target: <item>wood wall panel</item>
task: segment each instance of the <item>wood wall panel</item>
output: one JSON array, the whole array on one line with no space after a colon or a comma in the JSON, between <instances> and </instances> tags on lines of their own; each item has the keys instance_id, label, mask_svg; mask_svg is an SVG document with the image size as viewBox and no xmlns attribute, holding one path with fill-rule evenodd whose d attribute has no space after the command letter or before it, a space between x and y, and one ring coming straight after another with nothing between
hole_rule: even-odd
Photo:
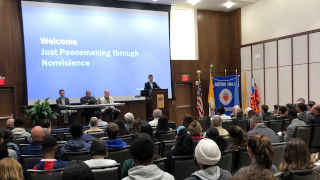
<instances>
[{"instance_id":1,"label":"wood wall panel","mask_svg":"<svg viewBox=\"0 0 320 180\"><path fill-rule=\"evenodd\" d=\"M194 84L197 78L196 72L198 69L202 71L201 79L202 83L204 108L207 116L208 110L207 98L209 79L209 64L215 64L214 73L215 76L224 75L224 69L226 69L228 74L235 74L235 68L240 72L240 56L241 34L241 9L230 12L218 12L198 10L198 29L199 61L171 61L172 75L172 79L173 89L175 89L176 83L179 83L181 74L189 74L192 83L193 93L191 98L193 103L192 106L192 115L197 116L195 95L197 88ZM6 76L8 84L6 87L13 88L13 102L5 102L14 104L14 116L22 118L24 117L21 106L27 104L25 68L22 28L20 4L20 0L0 0L0 76ZM123 108L122 116L125 111L134 111L135 117L143 116L145 111L143 103L138 105L134 103L129 103L127 107ZM174 121L177 113L176 108L175 99L168 102L170 107L169 114L169 119ZM179 90L174 93L179 93Z\"/></svg>"}]
</instances>

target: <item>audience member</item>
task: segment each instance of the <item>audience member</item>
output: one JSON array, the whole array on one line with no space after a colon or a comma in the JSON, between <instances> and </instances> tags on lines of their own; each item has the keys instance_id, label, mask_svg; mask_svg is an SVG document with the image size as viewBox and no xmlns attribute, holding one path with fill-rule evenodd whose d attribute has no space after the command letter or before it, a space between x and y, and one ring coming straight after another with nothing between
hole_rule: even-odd
<instances>
[{"instance_id":1,"label":"audience member","mask_svg":"<svg viewBox=\"0 0 320 180\"><path fill-rule=\"evenodd\" d=\"M232 114L230 116L231 118L236 117L237 111L237 110L241 108L237 105L236 105L232 107Z\"/></svg>"},{"instance_id":2,"label":"audience member","mask_svg":"<svg viewBox=\"0 0 320 180\"><path fill-rule=\"evenodd\" d=\"M21 153L23 155L40 155L42 154L41 149L42 141L45 135L45 133L42 127L38 126L34 126L31 131L31 135L32 143L29 145L22 148Z\"/></svg>"},{"instance_id":3,"label":"audience member","mask_svg":"<svg viewBox=\"0 0 320 180\"><path fill-rule=\"evenodd\" d=\"M261 106L261 115L264 121L265 120L269 120L269 117L272 115L267 111L269 110L269 106L264 104L262 105Z\"/></svg>"},{"instance_id":4,"label":"audience member","mask_svg":"<svg viewBox=\"0 0 320 180\"><path fill-rule=\"evenodd\" d=\"M161 116L158 120L158 124L156 128L155 138L159 141L160 141L160 134L163 134L161 133L172 131L172 129L168 127L168 121L166 116Z\"/></svg>"},{"instance_id":5,"label":"audience member","mask_svg":"<svg viewBox=\"0 0 320 180\"><path fill-rule=\"evenodd\" d=\"M239 119L243 119L243 110L240 108L236 109L236 111L235 118L239 120Z\"/></svg>"},{"instance_id":6,"label":"audience member","mask_svg":"<svg viewBox=\"0 0 320 180\"><path fill-rule=\"evenodd\" d=\"M90 123L89 121L90 128L83 133L86 134L94 134L101 133L103 130L99 128L98 127L98 118L96 117L91 117L90 119Z\"/></svg>"},{"instance_id":7,"label":"audience member","mask_svg":"<svg viewBox=\"0 0 320 180\"><path fill-rule=\"evenodd\" d=\"M124 122L122 120L118 119L117 119L113 122L116 123L118 125L119 129L119 134L117 135L122 136L124 136L129 134L129 132L128 132L126 127L125 126Z\"/></svg>"},{"instance_id":8,"label":"audience member","mask_svg":"<svg viewBox=\"0 0 320 180\"><path fill-rule=\"evenodd\" d=\"M108 126L108 122L102 120L103 118L103 112L100 111L97 115L98 118L99 116L98 123L99 128L100 127L104 127Z\"/></svg>"},{"instance_id":9,"label":"audience member","mask_svg":"<svg viewBox=\"0 0 320 180\"><path fill-rule=\"evenodd\" d=\"M208 138L213 140L215 137L219 136L219 130L218 132L217 128L213 128L215 127L211 128L210 128L204 133L203 138Z\"/></svg>"},{"instance_id":10,"label":"audience member","mask_svg":"<svg viewBox=\"0 0 320 180\"><path fill-rule=\"evenodd\" d=\"M185 179L188 180L209 180L207 179L214 180L226 180L230 178L231 176L230 172L226 170L224 170L217 166L214 166L220 161L221 157L221 153L218 146L213 140L209 139L205 138L207 139L202 139L197 145L195 149L195 159L200 168L201 169L193 173L191 177Z\"/></svg>"},{"instance_id":11,"label":"audience member","mask_svg":"<svg viewBox=\"0 0 320 180\"><path fill-rule=\"evenodd\" d=\"M14 127L15 127L12 131L14 139L15 138L25 138L23 137L27 138L27 139L30 144L32 140L30 136L30 133L25 131L24 125L25 121L22 119L15 119L14 123Z\"/></svg>"},{"instance_id":12,"label":"audience member","mask_svg":"<svg viewBox=\"0 0 320 180\"><path fill-rule=\"evenodd\" d=\"M229 148L234 150L245 149L247 146L247 142L248 138L247 133L238 126L236 125L235 125L231 127L228 132L231 139L231 143Z\"/></svg>"},{"instance_id":13,"label":"audience member","mask_svg":"<svg viewBox=\"0 0 320 180\"><path fill-rule=\"evenodd\" d=\"M156 127L158 124L158 120L162 115L162 111L159 109L155 109L153 112L153 117L154 119L148 123L153 127Z\"/></svg>"},{"instance_id":14,"label":"audience member","mask_svg":"<svg viewBox=\"0 0 320 180\"><path fill-rule=\"evenodd\" d=\"M252 162L249 166L241 168L236 174L244 174L251 170L252 168L256 168L257 170L261 172L265 169L269 169L270 170L274 173L278 173L277 167L272 164L273 162L274 153L272 145L270 141L266 136L258 134L253 135L248 138L248 143L247 150L250 158Z\"/></svg>"},{"instance_id":15,"label":"audience member","mask_svg":"<svg viewBox=\"0 0 320 180\"><path fill-rule=\"evenodd\" d=\"M221 136L219 136L219 131L215 128L209 128L205 133L203 137L206 138L208 138L214 141L218 146L221 152L224 152L226 148L227 144L227 141Z\"/></svg>"},{"instance_id":16,"label":"audience member","mask_svg":"<svg viewBox=\"0 0 320 180\"><path fill-rule=\"evenodd\" d=\"M221 117L222 121L227 120L231 120L231 117L226 115L225 112L225 108L223 107L218 107L218 110L217 111L219 116Z\"/></svg>"},{"instance_id":17,"label":"audience member","mask_svg":"<svg viewBox=\"0 0 320 180\"><path fill-rule=\"evenodd\" d=\"M134 116L131 112L129 112L124 115L124 119L126 122L125 126L126 126L128 132L131 133L132 131L133 126Z\"/></svg>"},{"instance_id":18,"label":"audience member","mask_svg":"<svg viewBox=\"0 0 320 180\"><path fill-rule=\"evenodd\" d=\"M316 104L314 101L308 101L307 108L308 109L306 113L308 116L311 116L311 111L312 107Z\"/></svg>"},{"instance_id":19,"label":"audience member","mask_svg":"<svg viewBox=\"0 0 320 180\"><path fill-rule=\"evenodd\" d=\"M72 139L67 141L63 147L61 148L60 153L61 158L64 159L64 153L67 152L82 152L89 151L91 146L91 144L85 142L85 140L80 137L83 135L83 126L78 122L74 122L70 127L70 131L72 138Z\"/></svg>"},{"instance_id":20,"label":"audience member","mask_svg":"<svg viewBox=\"0 0 320 180\"><path fill-rule=\"evenodd\" d=\"M111 122L113 123L109 123L109 125L108 125L106 130L108 138L110 139L106 140L106 144L108 148L121 148L125 146L127 146L126 142L122 141L122 139L121 138L117 138L117 137L119 133L119 126L115 123Z\"/></svg>"},{"instance_id":21,"label":"audience member","mask_svg":"<svg viewBox=\"0 0 320 180\"><path fill-rule=\"evenodd\" d=\"M288 141L291 137L292 138L296 129L296 127L301 126L307 125L302 121L297 118L297 111L293 109L292 108L289 112L288 116L289 118L290 124L287 128L287 131L285 131L281 134L284 136L284 141Z\"/></svg>"},{"instance_id":22,"label":"audience member","mask_svg":"<svg viewBox=\"0 0 320 180\"><path fill-rule=\"evenodd\" d=\"M279 105L274 105L274 110L273 114L276 116L277 115L279 115Z\"/></svg>"},{"instance_id":23,"label":"audience member","mask_svg":"<svg viewBox=\"0 0 320 180\"><path fill-rule=\"evenodd\" d=\"M256 114L255 110L250 110L247 115L247 118L252 118L252 116L256 115Z\"/></svg>"},{"instance_id":24,"label":"audience member","mask_svg":"<svg viewBox=\"0 0 320 180\"><path fill-rule=\"evenodd\" d=\"M192 115L188 114L186 114L185 116L184 114L183 121L183 126L187 128L188 128L192 121L194 120Z\"/></svg>"},{"instance_id":25,"label":"audience member","mask_svg":"<svg viewBox=\"0 0 320 180\"><path fill-rule=\"evenodd\" d=\"M149 179L158 180L174 180L174 177L168 173L161 170L158 166L153 164L154 156L154 144L149 135L145 134L139 134L133 141L133 142L130 148L130 152L133 157L134 163L135 163L135 167L131 168L128 173L128 175L124 180L134 179L145 180Z\"/></svg>"},{"instance_id":26,"label":"audience member","mask_svg":"<svg viewBox=\"0 0 320 180\"><path fill-rule=\"evenodd\" d=\"M214 116L212 120L211 125L212 128L216 128L219 132L220 137L221 136L225 136L228 135L228 131L222 127L222 123L221 118L220 116Z\"/></svg>"},{"instance_id":27,"label":"audience member","mask_svg":"<svg viewBox=\"0 0 320 180\"><path fill-rule=\"evenodd\" d=\"M298 98L297 100L297 104L299 104L300 103L305 104L305 99L303 98Z\"/></svg>"},{"instance_id":28,"label":"audience member","mask_svg":"<svg viewBox=\"0 0 320 180\"><path fill-rule=\"evenodd\" d=\"M70 162L69 162L67 166L64 169L63 173L62 180L68 180L72 179L77 180L94 180L94 178L93 174L91 170L87 164L80 160L74 160Z\"/></svg>"},{"instance_id":29,"label":"audience member","mask_svg":"<svg viewBox=\"0 0 320 180\"><path fill-rule=\"evenodd\" d=\"M113 166L117 165L117 162L113 160L109 159L105 159L107 155L107 149L106 145L104 141L100 139L97 139L92 142L90 150L90 153L92 157L90 160L85 161L85 162L90 168L99 167L106 167Z\"/></svg>"},{"instance_id":30,"label":"audience member","mask_svg":"<svg viewBox=\"0 0 320 180\"><path fill-rule=\"evenodd\" d=\"M8 129L13 130L14 128L14 121L16 121L12 118L11 118L7 120L6 123Z\"/></svg>"},{"instance_id":31,"label":"audience member","mask_svg":"<svg viewBox=\"0 0 320 180\"><path fill-rule=\"evenodd\" d=\"M46 119L46 121L45 119L42 125L42 127L45 133L45 135L49 135L47 136L51 135L51 123L50 119Z\"/></svg>"},{"instance_id":32,"label":"audience member","mask_svg":"<svg viewBox=\"0 0 320 180\"><path fill-rule=\"evenodd\" d=\"M303 170L311 169L314 167L314 163L311 158L309 149L308 147L303 140L295 138L291 138L288 142L285 147L283 155L283 160L280 165L279 168L280 171L284 171Z\"/></svg>"},{"instance_id":33,"label":"audience member","mask_svg":"<svg viewBox=\"0 0 320 180\"><path fill-rule=\"evenodd\" d=\"M11 146L13 150L15 150L18 156L19 154L20 156L20 149L18 145L14 143L12 143L13 137L12 131L10 129L6 128L4 128L3 130L2 128L3 134L3 139L4 141L7 145L9 147Z\"/></svg>"},{"instance_id":34,"label":"audience member","mask_svg":"<svg viewBox=\"0 0 320 180\"><path fill-rule=\"evenodd\" d=\"M309 120L309 124L320 124L320 106L319 104L315 104L312 108L311 111L312 117L310 121Z\"/></svg>"},{"instance_id":35,"label":"audience member","mask_svg":"<svg viewBox=\"0 0 320 180\"><path fill-rule=\"evenodd\" d=\"M9 155L8 149L6 143L2 142L0 142L0 160L1 160L8 157Z\"/></svg>"},{"instance_id":36,"label":"audience member","mask_svg":"<svg viewBox=\"0 0 320 180\"><path fill-rule=\"evenodd\" d=\"M251 107L247 107L244 112L245 116L248 117L249 111L253 109Z\"/></svg>"},{"instance_id":37,"label":"audience member","mask_svg":"<svg viewBox=\"0 0 320 180\"><path fill-rule=\"evenodd\" d=\"M174 168L172 158L172 156L189 156L194 154L194 146L193 142L192 137L188 131L188 129L183 126L179 126L177 129L177 133L176 140L174 147L170 150L166 152L161 156L166 157L167 157L166 166L166 171L171 173L171 175L174 171Z\"/></svg>"},{"instance_id":38,"label":"audience member","mask_svg":"<svg viewBox=\"0 0 320 180\"><path fill-rule=\"evenodd\" d=\"M285 106L280 106L279 109L279 115L282 119L283 120L288 118L287 114L287 110Z\"/></svg>"},{"instance_id":39,"label":"audience member","mask_svg":"<svg viewBox=\"0 0 320 180\"><path fill-rule=\"evenodd\" d=\"M148 134L153 141L153 142L157 142L157 140L153 135L153 130L151 126L149 125L151 124L146 123L141 126L141 130L140 133L144 133Z\"/></svg>"},{"instance_id":40,"label":"audience member","mask_svg":"<svg viewBox=\"0 0 320 180\"><path fill-rule=\"evenodd\" d=\"M4 138L5 134L4 136L4 129L1 129L0 132L0 142L2 143L1 145L5 147L2 147L8 150L4 150L2 151L7 151L7 154L6 152L4 153L5 157L2 158L9 157L13 158L17 160L18 160L18 154L15 150L7 148L9 147L5 141ZM6 130L10 131L9 129Z\"/></svg>"},{"instance_id":41,"label":"audience member","mask_svg":"<svg viewBox=\"0 0 320 180\"><path fill-rule=\"evenodd\" d=\"M23 174L23 170L22 167L19 162L12 158L5 158L1 160L0 161L0 179L3 180L24 180Z\"/></svg>"},{"instance_id":42,"label":"audience member","mask_svg":"<svg viewBox=\"0 0 320 180\"><path fill-rule=\"evenodd\" d=\"M231 179L232 180L278 180L278 178L268 169L264 169L262 170L254 167L249 170L243 173L239 173L234 175Z\"/></svg>"},{"instance_id":43,"label":"audience member","mask_svg":"<svg viewBox=\"0 0 320 180\"><path fill-rule=\"evenodd\" d=\"M191 134L193 141L200 141L201 137L202 138L201 136L202 128L200 123L196 120L194 120L189 126L189 128L188 128Z\"/></svg>"},{"instance_id":44,"label":"audience member","mask_svg":"<svg viewBox=\"0 0 320 180\"><path fill-rule=\"evenodd\" d=\"M227 148L227 143L226 139L221 136L218 136L213 139L213 140L218 146L220 150L220 152L224 152Z\"/></svg>"},{"instance_id":45,"label":"audience member","mask_svg":"<svg viewBox=\"0 0 320 180\"><path fill-rule=\"evenodd\" d=\"M255 134L261 134L267 137L268 137L272 144L273 143L280 143L280 139L279 138L273 130L265 126L260 115L254 115L250 120L250 126L252 126L254 127L252 131L248 132L248 136L251 136Z\"/></svg>"},{"instance_id":46,"label":"audience member","mask_svg":"<svg viewBox=\"0 0 320 180\"><path fill-rule=\"evenodd\" d=\"M133 123L131 134L135 134L140 133L142 124L141 119L137 118L139 119L135 119L134 118Z\"/></svg>"},{"instance_id":47,"label":"audience member","mask_svg":"<svg viewBox=\"0 0 320 180\"><path fill-rule=\"evenodd\" d=\"M42 158L39 163L38 163L32 168L35 170L47 170L64 168L67 164L67 162L66 161L56 160L55 158L55 154L57 151L57 143L55 138L51 136L45 136L43 139L41 148L42 154Z\"/></svg>"},{"instance_id":48,"label":"audience member","mask_svg":"<svg viewBox=\"0 0 320 180\"><path fill-rule=\"evenodd\" d=\"M309 119L307 113L306 115L307 107L304 103L299 103L298 105L297 103L297 108L298 116L297 116L299 120L304 121L307 125L309 121Z\"/></svg>"}]
</instances>

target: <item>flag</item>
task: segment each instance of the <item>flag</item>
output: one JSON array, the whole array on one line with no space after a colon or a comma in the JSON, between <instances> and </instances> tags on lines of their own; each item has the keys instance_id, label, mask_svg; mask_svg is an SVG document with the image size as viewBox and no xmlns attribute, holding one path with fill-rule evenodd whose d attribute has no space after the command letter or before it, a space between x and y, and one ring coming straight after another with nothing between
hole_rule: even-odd
<instances>
[{"instance_id":1,"label":"flag","mask_svg":"<svg viewBox=\"0 0 320 180\"><path fill-rule=\"evenodd\" d=\"M256 85L255 80L252 76L252 89L251 87L252 91L251 94L250 109L251 107L254 111L255 110L256 113L260 113L259 106L260 100L258 94L257 86Z\"/></svg>"},{"instance_id":2,"label":"flag","mask_svg":"<svg viewBox=\"0 0 320 180\"><path fill-rule=\"evenodd\" d=\"M202 92L201 83L199 82L197 94L197 108L199 113L199 117L202 118L204 117L203 103L202 100Z\"/></svg>"},{"instance_id":3,"label":"flag","mask_svg":"<svg viewBox=\"0 0 320 180\"><path fill-rule=\"evenodd\" d=\"M208 98L209 110L209 115L210 117L214 115L215 105L214 90L213 91L214 86L213 88L213 82L212 75L210 72L210 77L209 81L210 79L209 88Z\"/></svg>"},{"instance_id":4,"label":"flag","mask_svg":"<svg viewBox=\"0 0 320 180\"><path fill-rule=\"evenodd\" d=\"M244 72L244 76L242 77L244 77L243 86L243 99L242 108L244 111L247 107L247 95L246 80L246 72Z\"/></svg>"}]
</instances>

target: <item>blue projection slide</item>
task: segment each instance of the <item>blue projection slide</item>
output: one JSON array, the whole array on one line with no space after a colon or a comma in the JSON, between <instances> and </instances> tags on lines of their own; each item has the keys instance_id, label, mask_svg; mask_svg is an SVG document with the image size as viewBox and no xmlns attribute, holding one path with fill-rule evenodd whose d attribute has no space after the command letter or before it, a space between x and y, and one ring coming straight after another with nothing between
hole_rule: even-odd
<instances>
[{"instance_id":1,"label":"blue projection slide","mask_svg":"<svg viewBox=\"0 0 320 180\"><path fill-rule=\"evenodd\" d=\"M144 88L144 83L148 81L148 74L153 74L155 82L162 88L167 88L171 95L171 81L168 12L164 12L98 7L29 2L23 1L22 6L27 82L28 100L44 99L48 97L53 99L58 97L58 89L64 89L68 98L79 98L84 96L86 90L91 90L93 96L103 96L104 89L109 89L112 96L134 96L140 93L140 89Z\"/></svg>"}]
</instances>

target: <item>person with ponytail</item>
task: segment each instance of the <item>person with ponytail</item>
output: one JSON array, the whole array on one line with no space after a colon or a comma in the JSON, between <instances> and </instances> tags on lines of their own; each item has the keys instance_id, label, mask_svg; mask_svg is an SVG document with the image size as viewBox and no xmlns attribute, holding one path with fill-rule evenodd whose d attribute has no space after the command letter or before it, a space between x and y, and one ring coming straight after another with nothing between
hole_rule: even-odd
<instances>
[{"instance_id":1,"label":"person with ponytail","mask_svg":"<svg viewBox=\"0 0 320 180\"><path fill-rule=\"evenodd\" d=\"M273 161L274 153L272 145L268 137L260 134L256 134L254 135L249 137L248 140L247 150L250 158L252 162L251 165L248 166L240 169L236 174L240 174L244 173L244 174L254 168L255 170L263 172L262 171L266 169L272 170L270 171L274 173L275 173L279 172L275 165L273 165Z\"/></svg>"}]
</instances>

